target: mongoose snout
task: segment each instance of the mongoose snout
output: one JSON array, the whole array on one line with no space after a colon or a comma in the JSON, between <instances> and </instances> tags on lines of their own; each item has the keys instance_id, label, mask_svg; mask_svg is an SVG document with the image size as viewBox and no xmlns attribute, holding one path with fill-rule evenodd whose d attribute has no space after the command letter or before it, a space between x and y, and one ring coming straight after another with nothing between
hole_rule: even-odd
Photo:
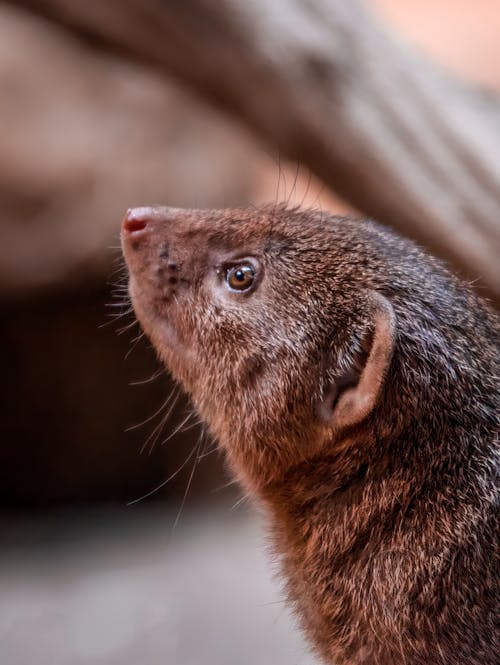
<instances>
[{"instance_id":1,"label":"mongoose snout","mask_svg":"<svg viewBox=\"0 0 500 665\"><path fill-rule=\"evenodd\" d=\"M189 266L190 262L186 260L191 248L176 235L176 218L179 212L176 208L160 207L141 207L128 210L122 222L122 240L129 264L135 266L135 271L142 275L144 289L147 284L153 293L161 294L163 303L174 302L190 283ZM178 246L182 244L180 252Z\"/></svg>"}]
</instances>

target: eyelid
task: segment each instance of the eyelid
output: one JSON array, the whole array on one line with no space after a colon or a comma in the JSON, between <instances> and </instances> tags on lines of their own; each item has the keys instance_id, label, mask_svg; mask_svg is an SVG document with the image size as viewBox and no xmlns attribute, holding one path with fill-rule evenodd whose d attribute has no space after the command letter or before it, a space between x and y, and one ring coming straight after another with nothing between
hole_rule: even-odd
<instances>
[{"instance_id":1,"label":"eyelid","mask_svg":"<svg viewBox=\"0 0 500 665\"><path fill-rule=\"evenodd\" d=\"M248 264L251 265L256 275L261 269L261 263L256 259L252 257L247 255L243 255L243 256L235 258L228 259L220 262L216 269L219 275L226 275L229 270L235 267Z\"/></svg>"},{"instance_id":2,"label":"eyelid","mask_svg":"<svg viewBox=\"0 0 500 665\"><path fill-rule=\"evenodd\" d=\"M242 256L240 257L228 259L222 262L221 265L226 268L229 268L247 263L252 264L254 267L257 266L257 261L251 257L247 256Z\"/></svg>"}]
</instances>

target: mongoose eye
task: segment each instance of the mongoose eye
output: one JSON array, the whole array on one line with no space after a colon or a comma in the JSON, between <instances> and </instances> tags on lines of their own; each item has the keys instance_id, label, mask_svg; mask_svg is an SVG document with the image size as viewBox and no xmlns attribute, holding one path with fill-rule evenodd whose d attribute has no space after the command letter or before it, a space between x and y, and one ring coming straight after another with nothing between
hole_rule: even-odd
<instances>
[{"instance_id":1,"label":"mongoose eye","mask_svg":"<svg viewBox=\"0 0 500 665\"><path fill-rule=\"evenodd\" d=\"M231 290L238 291L247 291L252 285L255 278L255 268L249 263L244 263L233 266L226 271L226 283Z\"/></svg>"}]
</instances>

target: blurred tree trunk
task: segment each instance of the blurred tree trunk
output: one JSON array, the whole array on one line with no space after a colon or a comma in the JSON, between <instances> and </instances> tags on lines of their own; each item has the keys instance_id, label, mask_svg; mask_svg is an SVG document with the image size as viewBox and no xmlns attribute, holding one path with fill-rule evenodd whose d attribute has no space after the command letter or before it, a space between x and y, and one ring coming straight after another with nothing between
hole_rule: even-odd
<instances>
[{"instance_id":1,"label":"blurred tree trunk","mask_svg":"<svg viewBox=\"0 0 500 665\"><path fill-rule=\"evenodd\" d=\"M279 2L232 0L106 0L19 0L15 2L67 26L85 38L173 74L215 104L237 115L263 139L290 157L304 163L329 186L357 208L422 243L437 254L451 261L464 275L477 280L476 287L500 304L500 106L497 100L451 78L386 33L356 0L286 0Z\"/></svg>"}]
</instances>

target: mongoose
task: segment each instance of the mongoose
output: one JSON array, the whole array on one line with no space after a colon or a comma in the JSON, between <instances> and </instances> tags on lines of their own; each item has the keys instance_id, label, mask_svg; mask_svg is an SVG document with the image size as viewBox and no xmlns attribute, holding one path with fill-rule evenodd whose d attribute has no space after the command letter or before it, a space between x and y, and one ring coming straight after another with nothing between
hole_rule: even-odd
<instances>
[{"instance_id":1,"label":"mongoose","mask_svg":"<svg viewBox=\"0 0 500 665\"><path fill-rule=\"evenodd\" d=\"M325 663L340 665L499 665L498 544L499 319L495 312L435 258L375 222L270 205L259 209L203 210L145 207L128 210L122 225L122 244L130 276L129 291L138 320L172 374L182 384L225 452L230 469L247 491L264 506L290 600L315 651Z\"/></svg>"}]
</instances>

